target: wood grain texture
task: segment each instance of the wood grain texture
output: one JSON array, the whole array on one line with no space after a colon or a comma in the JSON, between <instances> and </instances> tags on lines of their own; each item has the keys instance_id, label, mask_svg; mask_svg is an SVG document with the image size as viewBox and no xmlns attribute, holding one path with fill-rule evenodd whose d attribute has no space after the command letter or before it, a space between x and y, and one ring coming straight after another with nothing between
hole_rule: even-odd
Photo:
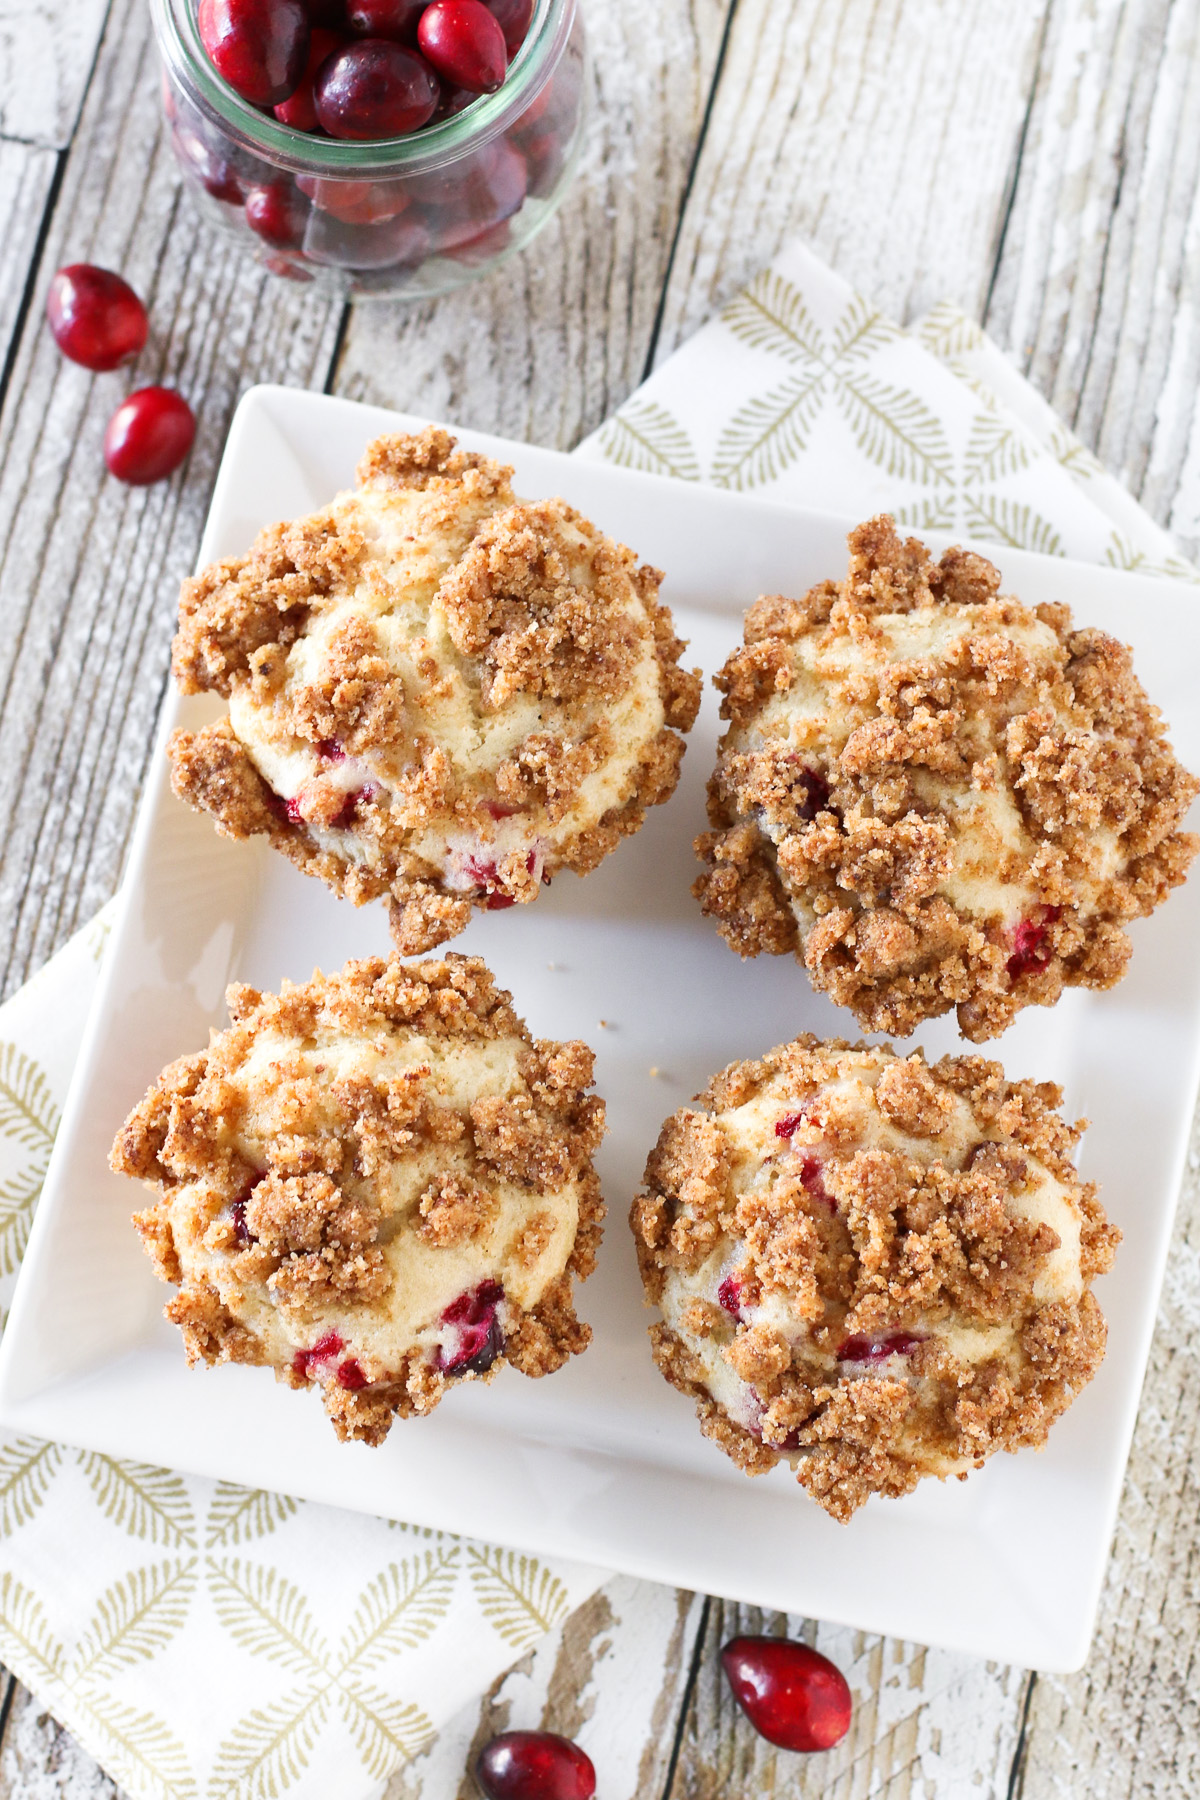
<instances>
[{"instance_id":1,"label":"wood grain texture","mask_svg":"<svg viewBox=\"0 0 1200 1800\"><path fill-rule=\"evenodd\" d=\"M93 913L116 886L162 694L179 579L191 569L231 411L247 385L264 378L320 387L333 355L339 308L259 274L194 219L184 200L160 119L157 67L144 0L115 0L94 77L70 153L0 422L0 578L7 598L6 629L0 648L0 766L24 773L0 793L0 909L8 922L0 978L6 993ZM55 266L82 258L120 268L145 297L153 320L151 340L135 368L97 378L60 357L42 323L45 285ZM196 447L180 476L151 489L128 489L107 477L100 451L104 425L126 391L153 380L177 386L188 396L201 422Z\"/></svg>"},{"instance_id":2,"label":"wood grain texture","mask_svg":"<svg viewBox=\"0 0 1200 1800\"><path fill-rule=\"evenodd\" d=\"M0 1756L0 1800L128 1800L123 1790L119 1789L79 1744L53 1718L28 1691L19 1686L9 1715Z\"/></svg>"},{"instance_id":3,"label":"wood grain texture","mask_svg":"<svg viewBox=\"0 0 1200 1800\"><path fill-rule=\"evenodd\" d=\"M0 394L15 354L17 337L24 314L30 277L59 164L58 154L48 149L0 139L0 243L4 247L0 262Z\"/></svg>"},{"instance_id":4,"label":"wood grain texture","mask_svg":"<svg viewBox=\"0 0 1200 1800\"><path fill-rule=\"evenodd\" d=\"M845 277L902 323L938 300L951 299L976 315L983 304L1033 77L1046 0L966 0L739 0L715 104L673 263L656 355L660 361L749 280L791 236L802 235Z\"/></svg>"},{"instance_id":5,"label":"wood grain texture","mask_svg":"<svg viewBox=\"0 0 1200 1800\"><path fill-rule=\"evenodd\" d=\"M432 1748L393 1777L382 1800L478 1800L479 1791L469 1772L481 1748L499 1732L512 1729L551 1730L576 1740L592 1756L602 1800L660 1800L702 1607L701 1597L616 1576L495 1684L488 1693L444 1727Z\"/></svg>"},{"instance_id":6,"label":"wood grain texture","mask_svg":"<svg viewBox=\"0 0 1200 1800\"><path fill-rule=\"evenodd\" d=\"M0 0L0 136L46 147L63 148L71 138L108 9L109 0L40 0L33 6L26 0Z\"/></svg>"},{"instance_id":7,"label":"wood grain texture","mask_svg":"<svg viewBox=\"0 0 1200 1800\"><path fill-rule=\"evenodd\" d=\"M396 407L564 450L601 423L641 380L678 213L713 71L728 0L585 1L594 98L590 133L579 176L565 204L527 253L472 287L423 306L376 302L355 309L336 376L336 391L349 397Z\"/></svg>"},{"instance_id":8,"label":"wood grain texture","mask_svg":"<svg viewBox=\"0 0 1200 1800\"><path fill-rule=\"evenodd\" d=\"M1200 377L1200 14L1193 0L1055 0L1050 15L1013 204L985 323L1022 369L1114 474L1125 482L1159 521L1183 532L1193 550L1200 541L1200 415L1195 404Z\"/></svg>"},{"instance_id":9,"label":"wood grain texture","mask_svg":"<svg viewBox=\"0 0 1200 1800\"><path fill-rule=\"evenodd\" d=\"M674 1780L664 1800L830 1800L912 1800L917 1798L1007 1800L1010 1772L1018 1737L1028 1678L1023 1671L784 1615L714 1600L708 1606ZM856 1703L850 1733L833 1751L813 1757L776 1750L754 1731L734 1701L719 1661L720 1648L729 1638L742 1634L784 1635L807 1642L834 1660L849 1682Z\"/></svg>"}]
</instances>

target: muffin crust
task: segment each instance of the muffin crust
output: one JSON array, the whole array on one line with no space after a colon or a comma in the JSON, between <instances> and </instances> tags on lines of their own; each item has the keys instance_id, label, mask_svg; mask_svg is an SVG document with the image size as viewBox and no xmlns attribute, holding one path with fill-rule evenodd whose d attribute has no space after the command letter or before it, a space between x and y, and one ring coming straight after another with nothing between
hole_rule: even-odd
<instances>
[{"instance_id":1,"label":"muffin crust","mask_svg":"<svg viewBox=\"0 0 1200 1800\"><path fill-rule=\"evenodd\" d=\"M171 1064L122 1128L110 1156L113 1170L145 1181L157 1199L134 1219L160 1279L179 1288L165 1315L181 1329L188 1361L266 1363L291 1387L318 1386L338 1437L381 1443L395 1418L428 1413L456 1380L490 1378L505 1361L531 1377L550 1373L587 1346L591 1331L575 1317L571 1286L593 1270L604 1208L591 1158L605 1131L603 1102L587 1095L594 1057L584 1044L533 1040L481 960L452 955L417 965L373 958L272 995L236 985L226 995L233 1024L204 1051Z\"/></svg>"},{"instance_id":2,"label":"muffin crust","mask_svg":"<svg viewBox=\"0 0 1200 1800\"><path fill-rule=\"evenodd\" d=\"M709 787L710 831L696 840L705 871L693 890L727 942L743 956L795 953L813 982L870 1029L909 1034L921 1020L955 1009L960 1029L973 1042L995 1037L1026 1004L1053 1005L1065 986L1112 987L1131 954L1125 924L1149 913L1182 881L1200 840L1178 829L1200 783L1179 765L1122 645L1097 630L1075 630L1065 605L1029 607L999 593L999 572L977 554L952 548L935 564L917 539L900 540L890 518L880 516L851 533L848 578L818 585L801 600L765 596L747 614L744 643L717 677L728 725Z\"/></svg>"},{"instance_id":3,"label":"muffin crust","mask_svg":"<svg viewBox=\"0 0 1200 1800\"><path fill-rule=\"evenodd\" d=\"M430 949L465 928L474 906L493 909L531 901L560 868L586 874L676 786L686 733L699 707L700 676L678 667L683 646L657 596L661 578L562 501L518 502L506 467L456 448L445 432L377 439L358 466L358 487L311 517L264 530L246 556L217 562L183 586L172 670L183 693L215 692L230 700L228 716L202 730L176 732L170 750L174 790L235 839L262 833L298 866L359 904L387 896L396 945L405 955Z\"/></svg>"},{"instance_id":4,"label":"muffin crust","mask_svg":"<svg viewBox=\"0 0 1200 1800\"><path fill-rule=\"evenodd\" d=\"M831 1516L845 1522L872 1494L905 1495L924 1476L965 1475L997 1450L1037 1446L1102 1360L1106 1328L1089 1283L1111 1265L1119 1233L1107 1223L1091 1184L1081 1183L1069 1157L1083 1125L1068 1126L1056 1112L1062 1093L1053 1085L1006 1081L1001 1066L978 1057L948 1057L929 1068L921 1057L804 1036L756 1061L733 1064L664 1125L630 1215L647 1299L663 1313L650 1333L656 1363L671 1384L694 1399L702 1430L750 1475L789 1461L800 1483Z\"/></svg>"}]
</instances>

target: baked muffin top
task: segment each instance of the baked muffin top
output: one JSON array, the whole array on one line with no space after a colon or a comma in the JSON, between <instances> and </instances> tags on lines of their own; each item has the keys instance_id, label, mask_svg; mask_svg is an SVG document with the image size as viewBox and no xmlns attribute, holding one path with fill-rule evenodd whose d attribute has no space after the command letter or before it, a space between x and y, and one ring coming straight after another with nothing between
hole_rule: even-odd
<instances>
[{"instance_id":1,"label":"baked muffin top","mask_svg":"<svg viewBox=\"0 0 1200 1800\"><path fill-rule=\"evenodd\" d=\"M233 1025L201 1052L172 1063L123 1127L114 1146L111 1166L154 1187L157 1201L135 1219L160 1277L180 1289L165 1314L181 1328L189 1361L268 1363L293 1387L318 1384L338 1435L380 1443L395 1417L430 1411L454 1380L489 1375L505 1361L535 1377L557 1368L590 1340L572 1307L572 1278L592 1272L603 1209L591 1157L604 1132L604 1103L588 1094L594 1057L582 1042L534 1041L481 961L454 956L416 965L374 958L272 995L234 986L227 995Z\"/></svg>"},{"instance_id":2,"label":"baked muffin top","mask_svg":"<svg viewBox=\"0 0 1200 1800\"><path fill-rule=\"evenodd\" d=\"M1056 1114L1062 1092L1050 1084L1007 1081L1000 1065L977 1057L948 1057L929 1068L921 1057L804 1036L756 1061L733 1064L664 1125L631 1216L647 1297L663 1314L651 1333L656 1361L669 1381L696 1400L702 1429L750 1474L790 1460L800 1483L835 1519L846 1520L871 1494L904 1495L925 1475L962 1474L998 1450L1038 1444L1102 1359L1106 1327L1088 1284L1110 1266L1118 1236L1069 1158L1081 1130Z\"/></svg>"},{"instance_id":3,"label":"baked muffin top","mask_svg":"<svg viewBox=\"0 0 1200 1800\"><path fill-rule=\"evenodd\" d=\"M262 832L298 865L359 903L388 895L396 944L405 954L428 949L465 928L474 906L495 908L532 900L558 869L587 873L672 790L699 699L699 675L678 668L683 645L656 594L662 577L560 500L521 502L512 494L510 469L456 447L444 431L376 440L359 465L357 487L311 517L263 531L247 555L218 562L184 585L172 668L183 692L215 691L229 699L229 716L204 730L177 732L170 746L174 789L235 838Z\"/></svg>"},{"instance_id":4,"label":"baked muffin top","mask_svg":"<svg viewBox=\"0 0 1200 1800\"><path fill-rule=\"evenodd\" d=\"M717 677L729 723L709 788L711 831L696 841L706 868L695 890L726 940L743 955L796 952L814 981L869 1029L908 1033L923 1019L956 1009L961 1032L975 1042L997 1035L1027 1003L1054 1004L1065 985L1109 987L1119 979L1131 951L1124 924L1153 910L1183 878L1200 840L1178 829L1200 783L1179 765L1122 645L1099 631L1073 628L1066 605L1029 606L999 593L999 572L980 555L952 548L936 564L918 540L900 540L890 518L880 517L852 532L846 581L822 583L801 600L761 598L746 615L745 643Z\"/></svg>"}]
</instances>

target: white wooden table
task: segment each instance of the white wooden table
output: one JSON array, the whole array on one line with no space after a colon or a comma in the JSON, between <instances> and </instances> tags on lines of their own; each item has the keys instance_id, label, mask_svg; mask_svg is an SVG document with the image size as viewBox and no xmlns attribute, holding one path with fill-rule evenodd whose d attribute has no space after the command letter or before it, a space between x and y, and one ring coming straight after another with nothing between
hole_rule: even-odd
<instances>
[{"instance_id":1,"label":"white wooden table","mask_svg":"<svg viewBox=\"0 0 1200 1800\"><path fill-rule=\"evenodd\" d=\"M311 386L561 448L571 447L795 232L901 321L948 297L977 317L1101 458L1195 553L1200 522L1200 0L587 0L598 102L594 139L572 198L528 255L470 291L416 308L338 305L258 276L192 219L161 129L146 0L0 0L0 955L2 991L11 991L115 889L165 684L176 582L191 566L229 419L241 391L260 378ZM470 1750L510 1722L573 1732L591 1717L614 1755L602 1800L748 1800L800 1796L1021 1800L1200 1795L1197 1532L1200 1509L1200 1183L1188 1180L1094 1648L1082 1674L1055 1679L792 1619L843 1665L859 1696L851 1737L816 1760L772 1753L739 1718L720 1677L715 1651L735 1629L761 1629L763 1614L617 1578L390 1784L387 1800L468 1800ZM122 270L150 302L154 331L136 378L177 384L197 406L200 434L185 480L138 492L105 479L99 444L115 390L60 360L41 323L46 283L57 265L87 258ZM0 1715L0 1798L112 1795L112 1784L11 1679Z\"/></svg>"}]
</instances>

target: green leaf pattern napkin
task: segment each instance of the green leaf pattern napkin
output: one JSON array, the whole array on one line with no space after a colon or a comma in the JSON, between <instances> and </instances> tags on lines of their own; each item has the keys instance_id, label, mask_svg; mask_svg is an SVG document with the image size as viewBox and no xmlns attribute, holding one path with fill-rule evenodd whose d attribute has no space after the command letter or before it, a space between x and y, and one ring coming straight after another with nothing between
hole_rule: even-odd
<instances>
[{"instance_id":1,"label":"green leaf pattern napkin","mask_svg":"<svg viewBox=\"0 0 1200 1800\"><path fill-rule=\"evenodd\" d=\"M596 1589L604 1573L47 1443L0 1436L0 1656L137 1800L366 1800L458 1710ZM887 508L908 526L1198 580L1170 540L1067 431L971 321L942 305L907 333L882 316L801 245L794 245L648 380L579 453L689 481L707 482L860 519ZM0 1308L8 1307L108 935L108 907L0 1010ZM611 1229L619 1230L624 1201L612 1195Z\"/></svg>"}]
</instances>

